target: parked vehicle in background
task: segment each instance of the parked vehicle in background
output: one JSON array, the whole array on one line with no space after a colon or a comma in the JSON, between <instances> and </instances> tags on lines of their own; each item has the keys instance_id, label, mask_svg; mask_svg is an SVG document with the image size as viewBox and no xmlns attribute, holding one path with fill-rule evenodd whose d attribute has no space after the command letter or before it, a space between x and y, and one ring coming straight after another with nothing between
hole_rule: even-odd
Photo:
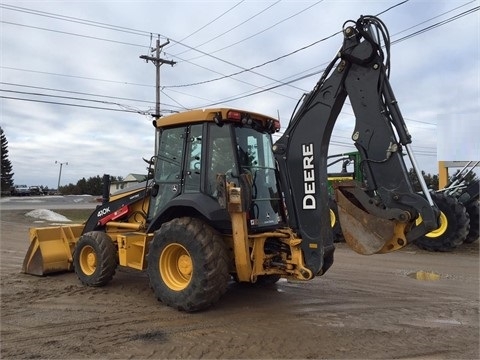
<instances>
[{"instance_id":1,"label":"parked vehicle in background","mask_svg":"<svg viewBox=\"0 0 480 360\"><path fill-rule=\"evenodd\" d=\"M11 193L12 196L30 196L30 188L26 185L15 185L12 190Z\"/></svg>"},{"instance_id":2,"label":"parked vehicle in background","mask_svg":"<svg viewBox=\"0 0 480 360\"><path fill-rule=\"evenodd\" d=\"M40 186L31 186L29 187L30 195L35 196L45 195L44 194L44 193Z\"/></svg>"}]
</instances>

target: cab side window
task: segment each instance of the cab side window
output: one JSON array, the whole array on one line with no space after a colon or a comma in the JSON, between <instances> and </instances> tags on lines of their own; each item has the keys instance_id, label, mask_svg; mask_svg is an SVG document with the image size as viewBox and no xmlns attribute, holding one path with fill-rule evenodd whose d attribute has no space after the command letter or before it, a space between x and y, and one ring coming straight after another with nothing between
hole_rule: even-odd
<instances>
[{"instance_id":1,"label":"cab side window","mask_svg":"<svg viewBox=\"0 0 480 360\"><path fill-rule=\"evenodd\" d=\"M208 194L216 197L216 178L217 174L236 173L235 164L235 159L231 136L230 127L226 125L220 127L215 124L209 124L209 139L207 165L207 183L206 190Z\"/></svg>"},{"instance_id":2,"label":"cab side window","mask_svg":"<svg viewBox=\"0 0 480 360\"><path fill-rule=\"evenodd\" d=\"M187 159L186 163L185 184L185 192L200 192L200 186L202 155L202 124L197 124L191 126L189 135L187 141Z\"/></svg>"}]
</instances>

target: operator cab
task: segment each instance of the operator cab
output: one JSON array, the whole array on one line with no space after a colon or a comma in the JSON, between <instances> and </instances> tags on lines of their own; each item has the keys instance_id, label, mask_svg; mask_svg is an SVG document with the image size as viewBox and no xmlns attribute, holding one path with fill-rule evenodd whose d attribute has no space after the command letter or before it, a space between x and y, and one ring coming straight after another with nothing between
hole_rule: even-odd
<instances>
[{"instance_id":1,"label":"operator cab","mask_svg":"<svg viewBox=\"0 0 480 360\"><path fill-rule=\"evenodd\" d=\"M217 182L217 175L224 175L227 182L232 182L240 187L240 174L247 174L251 181L251 204L247 212L248 225L251 231L264 231L268 228L274 229L284 223L283 202L280 195L276 165L273 154L271 134L279 129L279 121L258 114L230 109L213 109L211 110L196 110L168 116L159 120L156 125L159 130L158 151L156 158L154 176L148 218L150 222L161 222L173 212L191 216L193 213L207 219L217 230L224 232L232 231L228 211L220 207L218 200L219 194Z\"/></svg>"}]
</instances>

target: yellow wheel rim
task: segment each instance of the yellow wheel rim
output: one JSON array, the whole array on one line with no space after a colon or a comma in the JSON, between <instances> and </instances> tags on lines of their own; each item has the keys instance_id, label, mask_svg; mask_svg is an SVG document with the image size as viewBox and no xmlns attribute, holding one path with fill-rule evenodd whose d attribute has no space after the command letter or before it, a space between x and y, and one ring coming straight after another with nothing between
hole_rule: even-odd
<instances>
[{"instance_id":1,"label":"yellow wheel rim","mask_svg":"<svg viewBox=\"0 0 480 360\"><path fill-rule=\"evenodd\" d=\"M443 212L441 212L439 217L439 221L440 225L437 229L430 232L425 235L426 237L433 238L439 237L445 233L448 227L448 220L446 216ZM420 215L416 221L416 225L419 225L423 220Z\"/></svg>"},{"instance_id":2,"label":"yellow wheel rim","mask_svg":"<svg viewBox=\"0 0 480 360\"><path fill-rule=\"evenodd\" d=\"M159 262L160 275L167 286L171 289L176 291L180 291L186 288L189 284L192 278L193 270L193 262L189 253L181 244L174 243L167 246L163 251L160 257Z\"/></svg>"},{"instance_id":3,"label":"yellow wheel rim","mask_svg":"<svg viewBox=\"0 0 480 360\"><path fill-rule=\"evenodd\" d=\"M97 256L95 251L93 247L91 246L86 246L81 249L81 250L79 258L79 262L81 269L84 274L89 276L93 274L95 271L97 267Z\"/></svg>"},{"instance_id":4,"label":"yellow wheel rim","mask_svg":"<svg viewBox=\"0 0 480 360\"><path fill-rule=\"evenodd\" d=\"M333 228L336 222L336 217L334 212L331 208L330 210L330 214L331 226Z\"/></svg>"}]
</instances>

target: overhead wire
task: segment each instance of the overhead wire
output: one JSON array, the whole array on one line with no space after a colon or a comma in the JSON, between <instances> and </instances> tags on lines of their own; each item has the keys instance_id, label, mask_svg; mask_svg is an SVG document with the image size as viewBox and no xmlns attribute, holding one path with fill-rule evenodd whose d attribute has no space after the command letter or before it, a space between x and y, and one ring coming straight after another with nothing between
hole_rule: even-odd
<instances>
[{"instance_id":1,"label":"overhead wire","mask_svg":"<svg viewBox=\"0 0 480 360\"><path fill-rule=\"evenodd\" d=\"M147 84L131 83L123 81L95 78L82 76L74 75L63 74L50 72L41 71L26 69L19 68L7 66L0 66L1 69L5 69L18 71L25 72L41 74L72 78L88 80L103 82L112 83L145 87L153 87L154 85Z\"/></svg>"},{"instance_id":2,"label":"overhead wire","mask_svg":"<svg viewBox=\"0 0 480 360\"><path fill-rule=\"evenodd\" d=\"M308 6L300 11L296 12L296 13L285 18L253 34L233 43L216 50L210 51L206 53L202 51L200 56L188 60L195 60L199 58L207 55L212 57L212 54L216 53L231 47L250 39L263 33L277 26L282 23L295 17L301 14L315 6L324 1L325 0L319 0L313 4Z\"/></svg>"},{"instance_id":3,"label":"overhead wire","mask_svg":"<svg viewBox=\"0 0 480 360\"><path fill-rule=\"evenodd\" d=\"M0 23L29 28L39 30L47 31L61 34L84 38L97 40L109 42L123 45L127 45L132 46L144 48L145 46L143 45L131 43L109 39L75 33L65 31L50 29L42 27L30 25L21 24L3 20L0 20Z\"/></svg>"},{"instance_id":4,"label":"overhead wire","mask_svg":"<svg viewBox=\"0 0 480 360\"><path fill-rule=\"evenodd\" d=\"M286 82L282 82L276 85L267 86L265 90L257 90L249 93L242 96L235 95L229 98L219 100L211 104L203 105L199 107L207 107L210 105L217 105L223 102L228 101L235 101L244 98L252 96L284 86L283 84L286 83L290 84L318 74L323 73L323 69L309 74L298 77ZM476 7L457 15L453 16L450 18L429 26L426 28L417 31L413 34L409 34L397 40L391 41L391 45L405 40L412 37L412 36L416 36L440 26L444 25L454 20L457 20L464 16L468 15L479 10L480 7Z\"/></svg>"},{"instance_id":5,"label":"overhead wire","mask_svg":"<svg viewBox=\"0 0 480 360\"><path fill-rule=\"evenodd\" d=\"M72 17L23 8L22 7L0 4L1 8L37 15L43 16L59 20L70 21L72 22L90 26L95 26L111 30L120 31L151 37L152 33L144 31L123 27ZM0 20L0 23L2 23L30 28L79 37L121 44L144 48L144 45L124 42L92 36L40 27L16 23ZM311 8L324 0L320 0L297 13L292 15L261 31L249 37L250 38L259 34ZM219 61L224 62L232 66L240 68L240 66L207 53L200 51L202 54L210 56ZM191 50L199 50L182 43L182 42L168 38L174 43L180 44L187 47ZM253 73L259 76L265 76L258 73ZM275 79L267 77L270 81ZM183 62L188 60L179 59ZM256 85L250 84L255 87Z\"/></svg>"},{"instance_id":6,"label":"overhead wire","mask_svg":"<svg viewBox=\"0 0 480 360\"><path fill-rule=\"evenodd\" d=\"M12 90L0 89L0 92L21 95L37 96L42 97L47 97L59 99L72 100L78 101L85 102L99 103L107 105L112 105L125 108L133 108L130 106L111 101L99 100L67 96L56 95L40 93L21 91ZM146 112L136 109L135 112L144 114Z\"/></svg>"},{"instance_id":7,"label":"overhead wire","mask_svg":"<svg viewBox=\"0 0 480 360\"><path fill-rule=\"evenodd\" d=\"M246 0L242 0L236 4L216 17L215 18L188 35L180 40L178 42L182 42L194 35L196 34L210 25L217 21L224 16L243 3ZM174 43L176 44L172 44L171 48L176 45L178 45L178 43ZM200 46L204 44L199 45Z\"/></svg>"},{"instance_id":8,"label":"overhead wire","mask_svg":"<svg viewBox=\"0 0 480 360\"><path fill-rule=\"evenodd\" d=\"M198 82L186 84L176 85L164 86L164 88L170 88L181 87L194 86L225 79L247 72L252 72L250 71L267 65L273 63L290 56L299 52L307 49L311 47L329 39L341 33L339 30L338 32L321 39L290 52L273 59L269 60L265 62L243 70L216 78Z\"/></svg>"},{"instance_id":9,"label":"overhead wire","mask_svg":"<svg viewBox=\"0 0 480 360\"><path fill-rule=\"evenodd\" d=\"M245 95L245 97L250 96L256 95L263 92L272 90L281 86L284 84L289 84L293 82L301 80L307 77L312 76L321 72L322 71L318 71L301 77L298 77L293 80L286 82L280 84L276 86L271 86L256 92ZM252 67L252 69L258 68L274 62L298 52L314 45L319 42L323 41L325 39L321 39L321 40L298 49L294 51L263 63L259 65ZM478 7L458 15L451 19L447 19L436 25L434 24L428 28L433 28L444 24L466 15L470 13L478 10ZM125 82L113 81L108 80L91 78L83 77L78 77L84 79L105 81L112 82L116 82L125 84ZM381 13L383 13L408 1L407 0L393 6L386 10ZM222 101L233 101L243 98L241 97L234 97ZM226 77L237 75L246 71L250 69L246 69L239 72L228 75ZM401 41L405 39L414 35L410 34L403 38L396 40L392 43ZM162 88L164 89L171 87L181 86L184 87L190 84L185 84L184 85L180 85L166 86ZM201 83L216 81L225 78L225 77L220 77L222 78L212 79ZM423 29L416 32L415 34L420 34L428 30ZM120 31L124 31L120 29L129 29L125 28L111 26ZM130 84L129 85L146 86L150 86L152 85L136 84ZM92 24L104 24L101 23L86 21ZM150 34L151 37L151 33L146 32L142 32L143 35ZM70 75L55 74L55 75L68 76ZM111 24L105 27L110 29ZM330 35L329 37L336 35L337 33ZM214 105L221 102L211 103ZM22 70L29 71L24 69L15 69L18 70ZM6 7L3 4L2 7ZM74 17L69 19L75 19ZM7 66L2 68L8 68ZM45 73L44 71L39 73ZM195 85L195 83L189 85ZM167 94L164 92L165 96ZM314 5L320 2L315 3ZM92 37L96 39L98 38ZM274 79L271 80L275 81Z\"/></svg>"},{"instance_id":10,"label":"overhead wire","mask_svg":"<svg viewBox=\"0 0 480 360\"><path fill-rule=\"evenodd\" d=\"M221 80L235 76L245 72L247 72L251 69L256 69L275 62L295 54L301 51L309 48L333 37L341 33L341 30L326 37L304 46L300 48L283 55L271 60L269 60L263 63L244 70L226 75L216 78L193 83L174 85L168 85L164 86L166 89L176 87L185 87L198 85ZM409 1L410 0L406 0L392 6L378 14L382 14ZM311 74L311 76L315 75L324 71L323 69ZM459 8L460 6L444 13L445 14L455 10ZM429 21L436 18L436 17L426 20ZM403 40L401 39L394 41L397 42ZM393 35L394 36L400 33L398 33ZM425 23L425 21L419 24ZM327 62L323 65L325 65L329 62ZM303 78L300 78L301 81Z\"/></svg>"},{"instance_id":11,"label":"overhead wire","mask_svg":"<svg viewBox=\"0 0 480 360\"><path fill-rule=\"evenodd\" d=\"M41 11L28 9L15 6L1 5L1 7L9 9L56 19L60 20L69 21L86 25L95 26L111 30L122 31L139 35L150 35L150 40L152 37L152 33L103 23L61 15L54 14ZM253 67L249 69L245 69L232 75L223 76L210 81L216 81L228 77L232 77L236 74L240 74L248 71L260 76L264 76L251 70L261 67L276 61L312 46L319 42L316 42L291 53L260 65ZM129 43L96 37L87 36L79 34L72 33L37 27L33 28L57 32L74 36L86 37L91 39L107 41L140 47L145 47L142 45ZM253 35L257 35L283 22L296 16L323 1L324 0L320 0L295 14L283 19L263 30ZM16 24L9 22L7 23L11 24L30 27L29 25ZM249 83L248 84L257 88L263 88ZM227 62L228 64L242 68L230 62ZM269 80L276 81L274 78L267 77ZM246 83L248 82L236 79L239 81ZM214 57L216 59L222 61L220 58ZM210 67L205 69L207 69L211 71ZM203 53L210 56L211 54Z\"/></svg>"},{"instance_id":12,"label":"overhead wire","mask_svg":"<svg viewBox=\"0 0 480 360\"><path fill-rule=\"evenodd\" d=\"M437 23L431 25L412 33L401 38L393 41L391 43L392 45L406 40L412 37L414 37L438 27L449 23L465 16L473 13L479 10L480 6L478 6L473 8L456 15L444 20L440 21Z\"/></svg>"},{"instance_id":13,"label":"overhead wire","mask_svg":"<svg viewBox=\"0 0 480 360\"><path fill-rule=\"evenodd\" d=\"M122 109L108 108L95 106L76 104L59 102L49 101L37 99L31 99L14 97L10 96L6 96L0 95L0 98L3 99L17 100L31 102L51 104L57 105L77 107L92 109L101 110L107 110L121 112L135 113L143 115L149 115L147 113L135 110Z\"/></svg>"},{"instance_id":14,"label":"overhead wire","mask_svg":"<svg viewBox=\"0 0 480 360\"><path fill-rule=\"evenodd\" d=\"M471 1L441 13L435 16L409 27L402 30L394 34L392 34L392 37L399 35L405 32L415 28L426 23L443 16L461 8L478 1L479 0L471 0ZM384 12L377 14L378 17L378 15L383 13Z\"/></svg>"},{"instance_id":15,"label":"overhead wire","mask_svg":"<svg viewBox=\"0 0 480 360\"><path fill-rule=\"evenodd\" d=\"M10 22L0 21L1 22L8 24L38 29L48 31L69 35L80 37L87 38L115 43L140 47L144 48L144 45L123 42L97 37L90 36L74 33L50 29L15 23ZM103 27L110 29L110 28L121 31L112 25L107 25L103 23L92 22L82 19L67 17L62 16L43 12L33 11L27 13L32 13L37 15L37 13L46 14L50 17L63 20L73 21L93 26L97 26L97 25ZM232 66L236 67L241 68L240 66L212 55L212 56L207 53L202 52L203 54L208 55L212 57L218 61L224 62ZM265 77L270 80L276 80L270 77L267 77L261 74L253 72L255 75ZM21 8L13 7L15 10L20 11L27 12L25 8ZM257 87L256 85L250 84L246 81L242 81L243 83L251 85L249 86ZM204 67L202 68L212 71L212 69ZM192 47L188 48L200 51ZM173 42L180 43L180 42L172 40ZM142 32L145 36L147 32ZM314 4L314 5L322 1L321 0ZM179 59L182 61L186 61L188 60ZM183 46L188 46L186 45L182 43ZM196 64L192 65L200 66ZM293 14L290 18L294 16Z\"/></svg>"},{"instance_id":16,"label":"overhead wire","mask_svg":"<svg viewBox=\"0 0 480 360\"><path fill-rule=\"evenodd\" d=\"M94 27L102 28L114 31L144 36L150 36L151 32L132 28L115 25L89 20L63 15L51 13L43 11L26 8L17 6L4 4L0 4L0 8L25 13L41 16L58 20L66 21Z\"/></svg>"},{"instance_id":17,"label":"overhead wire","mask_svg":"<svg viewBox=\"0 0 480 360\"><path fill-rule=\"evenodd\" d=\"M113 99L124 100L136 102L153 104L156 102L146 100L121 97L108 96L108 95L95 94L84 92L74 91L62 89L57 89L30 85L10 83L11 82L0 82L0 84L10 86L14 86L24 88L28 88L33 89L50 91L66 93L73 94L84 95L103 98L108 98ZM1 88L0 91L4 91Z\"/></svg>"}]
</instances>

